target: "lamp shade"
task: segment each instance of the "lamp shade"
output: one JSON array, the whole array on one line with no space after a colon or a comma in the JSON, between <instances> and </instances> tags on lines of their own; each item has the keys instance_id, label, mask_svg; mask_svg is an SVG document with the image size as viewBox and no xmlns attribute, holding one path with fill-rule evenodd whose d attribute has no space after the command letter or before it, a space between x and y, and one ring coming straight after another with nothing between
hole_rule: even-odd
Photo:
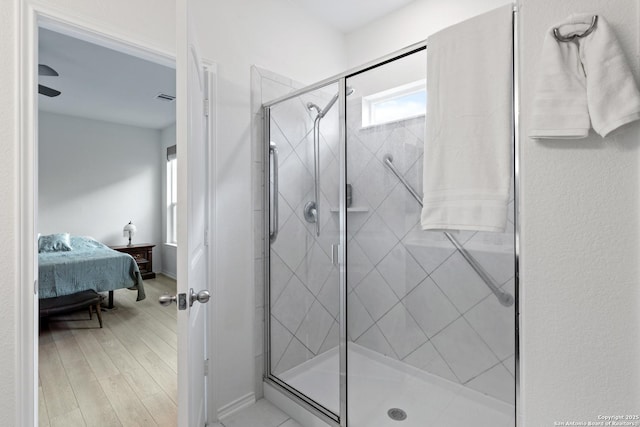
<instances>
[{"instance_id":1,"label":"lamp shade","mask_svg":"<svg viewBox=\"0 0 640 427\"><path fill-rule=\"evenodd\" d=\"M123 231L123 237L129 237L135 235L136 231L137 231L137 227L130 221L129 223L124 226Z\"/></svg>"}]
</instances>

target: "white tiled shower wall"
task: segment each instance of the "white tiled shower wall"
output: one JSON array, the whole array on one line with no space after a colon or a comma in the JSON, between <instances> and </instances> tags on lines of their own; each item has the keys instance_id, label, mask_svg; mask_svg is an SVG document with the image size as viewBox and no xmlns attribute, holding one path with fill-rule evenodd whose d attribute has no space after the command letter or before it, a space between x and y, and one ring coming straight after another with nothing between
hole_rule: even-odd
<instances>
[{"instance_id":1,"label":"white tiled shower wall","mask_svg":"<svg viewBox=\"0 0 640 427\"><path fill-rule=\"evenodd\" d=\"M347 182L353 185L353 206L359 208L348 214L348 233L353 236L348 245L348 285L350 289L348 304L348 328L351 340L375 351L508 402L514 400L514 307L503 307L480 278L442 233L422 231L419 226L420 206L383 162L384 155L390 154L396 167L418 193L422 195L424 116L379 126L362 128L361 123L361 99L348 99L347 114L347 135L348 147ZM514 294L513 217L511 212L506 233L460 232L452 233L505 291ZM508 207L513 213L513 196Z\"/></svg>"},{"instance_id":2,"label":"white tiled shower wall","mask_svg":"<svg viewBox=\"0 0 640 427\"><path fill-rule=\"evenodd\" d=\"M392 154L395 166L421 194L424 117L368 128L361 128L361 100L355 96L348 99L348 138L347 181L353 185L353 212L348 213L348 287L349 338L359 344L385 355L509 402L513 402L514 360L514 309L501 306L482 281L441 233L421 231L418 226L419 205L382 163L384 154ZM313 117L304 106L310 100L324 107L332 89L318 98L307 96L279 105L272 110L272 139L280 149L280 235L272 249L272 360L274 373L287 370L338 344L338 276L330 261L330 245L338 240L338 216L329 210L338 206L337 104L322 121L321 168L321 237L314 237L314 225L303 221L302 206L313 197L312 129ZM254 224L256 236L256 393L260 396L263 370L262 337L264 309L263 287L262 192L262 149L260 104L289 92L301 86L272 73L254 68L252 74L254 117ZM507 234L459 232L457 238L506 291L514 295L513 220L511 215Z\"/></svg>"}]
</instances>

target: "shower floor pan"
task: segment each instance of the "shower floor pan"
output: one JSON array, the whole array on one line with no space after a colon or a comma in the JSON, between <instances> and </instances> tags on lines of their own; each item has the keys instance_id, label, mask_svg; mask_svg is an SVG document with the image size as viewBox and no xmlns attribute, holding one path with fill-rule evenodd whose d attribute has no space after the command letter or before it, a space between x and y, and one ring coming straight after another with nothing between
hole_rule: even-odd
<instances>
[{"instance_id":1,"label":"shower floor pan","mask_svg":"<svg viewBox=\"0 0 640 427\"><path fill-rule=\"evenodd\" d=\"M515 412L513 406L437 376L430 374L384 356L355 344L350 343L348 357L349 378L348 385L348 409L349 427L424 427L428 426L449 427L511 427L515 425ZM281 379L336 413L339 406L338 349L334 348L280 375ZM393 420L388 412L399 408L407 414L404 420ZM398 415L397 410L390 415Z\"/></svg>"}]
</instances>

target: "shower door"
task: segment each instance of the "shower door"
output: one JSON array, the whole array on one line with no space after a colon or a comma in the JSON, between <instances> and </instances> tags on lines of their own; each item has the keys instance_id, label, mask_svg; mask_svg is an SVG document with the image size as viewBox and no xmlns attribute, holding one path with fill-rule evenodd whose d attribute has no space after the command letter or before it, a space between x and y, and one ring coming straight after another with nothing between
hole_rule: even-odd
<instances>
[{"instance_id":1,"label":"shower door","mask_svg":"<svg viewBox=\"0 0 640 427\"><path fill-rule=\"evenodd\" d=\"M265 378L335 427L383 427L402 420L405 427L513 426L515 422L515 226L513 181L509 201L509 218L504 232L422 230L420 226L426 117L426 44L418 44L383 60L340 75L325 85L319 84L267 104L264 109L265 129L265 206L269 206L264 225L270 232L265 247L268 256L265 295Z\"/></svg>"},{"instance_id":2,"label":"shower door","mask_svg":"<svg viewBox=\"0 0 640 427\"><path fill-rule=\"evenodd\" d=\"M339 113L340 109L338 84L334 83L265 108L265 131L269 154L265 161L268 166L269 194L265 204L269 206L268 281L266 300L266 377L308 404L310 408L339 423L340 403L340 279L338 260L340 237L339 197L340 193Z\"/></svg>"}]
</instances>

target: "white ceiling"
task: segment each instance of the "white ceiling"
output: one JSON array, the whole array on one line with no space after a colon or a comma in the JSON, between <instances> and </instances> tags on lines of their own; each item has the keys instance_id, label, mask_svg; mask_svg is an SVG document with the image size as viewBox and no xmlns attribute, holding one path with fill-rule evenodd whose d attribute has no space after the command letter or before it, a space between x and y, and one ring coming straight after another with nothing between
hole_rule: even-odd
<instances>
[{"instance_id":1,"label":"white ceiling","mask_svg":"<svg viewBox=\"0 0 640 427\"><path fill-rule=\"evenodd\" d=\"M175 123L175 102L168 103L154 99L159 92L175 96L175 70L165 66L49 30L40 28L39 62L50 66L60 74L56 77L40 76L40 83L63 93L54 99L39 94L39 108L44 111L150 128L161 129ZM289 0L296 3L320 20L344 33L348 33L409 3L414 0Z\"/></svg>"},{"instance_id":2,"label":"white ceiling","mask_svg":"<svg viewBox=\"0 0 640 427\"><path fill-rule=\"evenodd\" d=\"M349 33L367 24L404 6L414 0L292 0L308 10L319 19L344 33Z\"/></svg>"},{"instance_id":3,"label":"white ceiling","mask_svg":"<svg viewBox=\"0 0 640 427\"><path fill-rule=\"evenodd\" d=\"M58 72L59 76L40 76L39 80L41 84L59 90L62 94L54 98L38 95L39 109L46 111L149 128L161 129L175 123L175 101L170 103L154 99L158 92L176 96L175 70L171 68L45 29L40 28L39 63L48 65Z\"/></svg>"}]
</instances>

